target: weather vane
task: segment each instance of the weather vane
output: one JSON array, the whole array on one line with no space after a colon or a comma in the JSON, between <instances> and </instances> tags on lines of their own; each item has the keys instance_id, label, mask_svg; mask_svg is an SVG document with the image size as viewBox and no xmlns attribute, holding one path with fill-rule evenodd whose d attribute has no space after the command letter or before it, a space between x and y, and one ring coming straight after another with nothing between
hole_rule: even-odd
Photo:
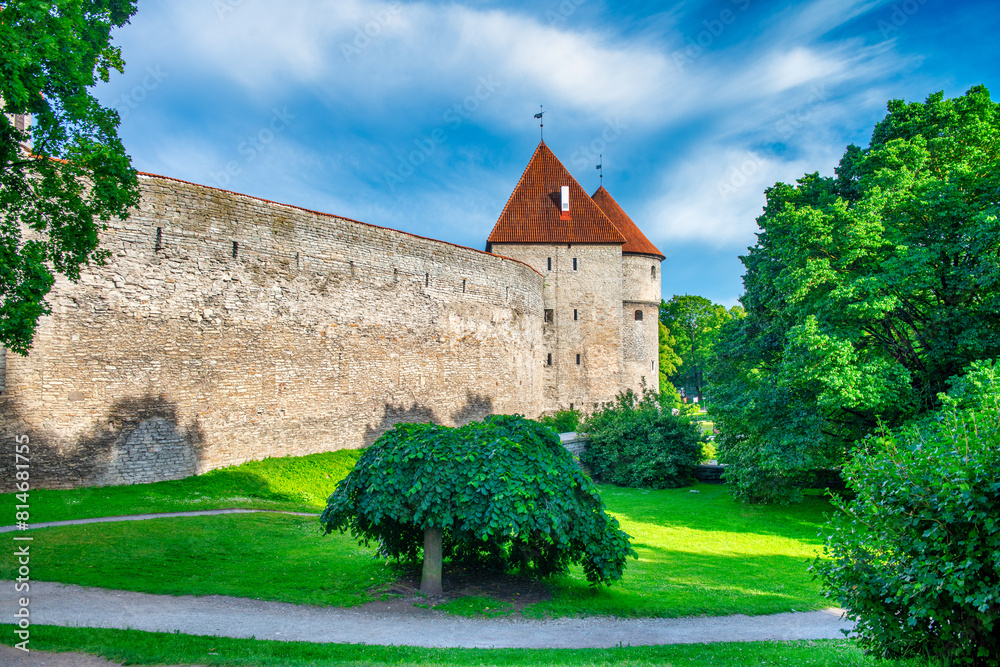
<instances>
[{"instance_id":1,"label":"weather vane","mask_svg":"<svg viewBox=\"0 0 1000 667\"><path fill-rule=\"evenodd\" d=\"M599 171L600 179L600 184L603 188L603 153L600 156L599 164L595 167Z\"/></svg>"},{"instance_id":2,"label":"weather vane","mask_svg":"<svg viewBox=\"0 0 1000 667\"><path fill-rule=\"evenodd\" d=\"M544 129L543 118L544 113L543 105L540 105L540 112L534 115L534 119L535 118L540 120L540 137L543 141L543 127Z\"/></svg>"}]
</instances>

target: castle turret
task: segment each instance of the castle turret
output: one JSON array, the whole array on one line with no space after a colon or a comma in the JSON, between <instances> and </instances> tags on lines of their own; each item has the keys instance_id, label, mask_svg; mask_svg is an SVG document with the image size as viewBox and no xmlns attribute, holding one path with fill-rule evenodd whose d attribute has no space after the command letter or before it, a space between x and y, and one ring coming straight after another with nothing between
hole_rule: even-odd
<instances>
[{"instance_id":1,"label":"castle turret","mask_svg":"<svg viewBox=\"0 0 1000 667\"><path fill-rule=\"evenodd\" d=\"M661 298L661 262L666 258L646 237L605 188L601 186L593 195L593 199L627 240L622 247L622 346L623 352L622 387L640 391L643 384L654 390L658 389L659 367L658 315Z\"/></svg>"},{"instance_id":2,"label":"castle turret","mask_svg":"<svg viewBox=\"0 0 1000 667\"><path fill-rule=\"evenodd\" d=\"M595 404L611 400L625 387L639 388L644 378L647 386L656 387L658 375L657 310L659 302L659 263L664 256L650 243L602 187L600 200L590 198L543 141L537 148L487 241L487 250L529 263L546 277L543 288L544 402L546 411L575 408L591 411ZM625 233L601 205L602 200L622 220ZM636 277L644 270L642 282Z\"/></svg>"}]
</instances>

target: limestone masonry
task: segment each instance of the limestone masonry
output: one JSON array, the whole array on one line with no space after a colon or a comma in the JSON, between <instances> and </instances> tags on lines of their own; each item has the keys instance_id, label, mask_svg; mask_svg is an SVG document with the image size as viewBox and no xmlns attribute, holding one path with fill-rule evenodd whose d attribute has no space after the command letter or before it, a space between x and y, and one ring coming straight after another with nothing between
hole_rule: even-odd
<instances>
[{"instance_id":1,"label":"limestone masonry","mask_svg":"<svg viewBox=\"0 0 1000 667\"><path fill-rule=\"evenodd\" d=\"M142 201L127 221L110 222L101 243L113 255L105 267L91 267L76 285L60 278L48 297L53 313L41 321L28 357L0 353L0 414L5 452L12 452L15 436L31 437L33 486L63 487L146 482L177 478L249 460L365 446L397 422L430 420L453 426L494 413L520 413L531 417L571 406L588 410L627 387L658 384L659 253L648 241L634 252L638 228L616 231L624 226L601 193L589 197L542 143L511 200L529 179L539 187L532 204L519 212L506 209L489 240L487 253L342 218L158 176L141 175ZM10 486L10 470L14 456L4 456L0 476ZM545 232L554 217L565 228L562 235ZM556 196L570 185L568 212ZM523 232L501 238L511 224L521 225Z\"/></svg>"}]
</instances>

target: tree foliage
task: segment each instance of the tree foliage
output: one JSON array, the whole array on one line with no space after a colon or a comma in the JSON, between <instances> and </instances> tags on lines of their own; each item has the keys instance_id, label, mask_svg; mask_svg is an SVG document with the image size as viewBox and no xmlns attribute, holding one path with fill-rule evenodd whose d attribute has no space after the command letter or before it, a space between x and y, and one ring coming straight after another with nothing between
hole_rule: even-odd
<instances>
[{"instance_id":1,"label":"tree foliage","mask_svg":"<svg viewBox=\"0 0 1000 667\"><path fill-rule=\"evenodd\" d=\"M840 512L833 518L823 557L813 566L822 578L828 595L849 610L848 616L856 620L860 643L867 651L890 658L924 654L948 664L1000 666L1000 519L995 512L1000 505L1000 368L992 362L975 362L969 374L958 382L943 407L896 430L870 438L845 468L845 478L856 497L849 502L839 497L833 502Z\"/></svg>"},{"instance_id":2,"label":"tree foliage","mask_svg":"<svg viewBox=\"0 0 1000 667\"><path fill-rule=\"evenodd\" d=\"M604 404L586 420L583 429L587 435L587 447L580 459L598 479L625 487L663 489L683 486L691 483L693 470L702 460L704 439L700 428L690 417L672 414L676 405L672 396L645 391L641 398L630 389L618 395L614 402Z\"/></svg>"},{"instance_id":3,"label":"tree foliage","mask_svg":"<svg viewBox=\"0 0 1000 667\"><path fill-rule=\"evenodd\" d=\"M457 429L431 424L401 424L379 438L363 455L352 472L338 485L320 519L327 533L335 530L348 531L365 544L378 542L378 554L395 559L416 560L425 527L443 528L444 555L497 564L541 577L565 571L571 563L580 563L589 582L595 585L621 579L628 555L635 556L627 535L619 529L617 520L607 514L594 483L583 474L552 430L519 416L495 415Z\"/></svg>"},{"instance_id":4,"label":"tree foliage","mask_svg":"<svg viewBox=\"0 0 1000 667\"><path fill-rule=\"evenodd\" d=\"M714 348L722 325L731 319L744 316L742 306L735 306L730 310L701 296L691 295L675 295L668 301L661 301L659 318L674 336L673 352L677 360L667 378L673 385L684 389L686 396L697 397L699 402L704 400L706 373L714 359Z\"/></svg>"},{"instance_id":5,"label":"tree foliage","mask_svg":"<svg viewBox=\"0 0 1000 667\"><path fill-rule=\"evenodd\" d=\"M670 332L669 328L660 321L658 325L659 359L659 393L676 394L676 389L669 379L676 373L681 360L674 350L676 346L676 339Z\"/></svg>"},{"instance_id":6,"label":"tree foliage","mask_svg":"<svg viewBox=\"0 0 1000 667\"><path fill-rule=\"evenodd\" d=\"M1000 110L981 85L959 98L945 100L940 92L921 103L889 102L887 117L876 125L868 148L848 147L833 177L806 175L794 185L779 183L767 190L767 207L759 219L758 242L743 259L747 317L723 327L713 379L714 412L721 432L719 454L730 466L727 476L736 495L748 500L796 500L794 482L810 469L839 466L853 443L873 430L880 419L891 427L936 406L947 379L961 373L972 361L1000 354L1000 194Z\"/></svg>"},{"instance_id":7,"label":"tree foliage","mask_svg":"<svg viewBox=\"0 0 1000 667\"><path fill-rule=\"evenodd\" d=\"M58 0L51 2L15 1L0 4L0 96L5 114L31 115L31 132L19 129L6 115L0 118L0 344L26 355L39 317L50 312L44 298L54 283L53 270L75 281L82 266L105 257L98 249L98 232L112 216L123 218L139 199L137 177L117 135L118 113L102 107L87 90L99 80L108 81L110 69L123 70L120 50L110 44L110 29L124 25L135 11L135 0ZM22 147L30 144L30 153Z\"/></svg>"}]
</instances>

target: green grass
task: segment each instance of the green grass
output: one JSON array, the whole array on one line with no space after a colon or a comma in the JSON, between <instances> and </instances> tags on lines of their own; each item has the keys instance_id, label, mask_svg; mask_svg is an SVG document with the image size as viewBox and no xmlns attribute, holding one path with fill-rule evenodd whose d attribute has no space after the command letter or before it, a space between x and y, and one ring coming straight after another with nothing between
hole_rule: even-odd
<instances>
[{"instance_id":1,"label":"green grass","mask_svg":"<svg viewBox=\"0 0 1000 667\"><path fill-rule=\"evenodd\" d=\"M70 490L34 490L30 492L31 523L74 519L147 513L226 508L251 508L305 511L320 511L339 481L351 470L361 454L360 450L341 450L301 457L271 458L213 471L180 480L128 486L83 488ZM0 494L0 507L12 507L17 502L13 493Z\"/></svg>"},{"instance_id":2,"label":"green grass","mask_svg":"<svg viewBox=\"0 0 1000 667\"><path fill-rule=\"evenodd\" d=\"M602 485L600 490L608 508L619 519L622 529L629 533L640 560L628 563L623 580L611 587L589 588L579 568L553 582L554 599L528 608L527 615L612 614L623 616L677 616L745 614L754 615L820 609L830 606L806 568L820 550L821 542L818 534L831 505L824 499L813 495L797 506L749 506L734 502L722 485L697 484L693 487L659 491L634 490Z\"/></svg>"},{"instance_id":3,"label":"green grass","mask_svg":"<svg viewBox=\"0 0 1000 667\"><path fill-rule=\"evenodd\" d=\"M386 584L396 579L398 567L372 558L372 550L360 547L349 536L337 534L322 536L316 518L266 514L157 519L139 522L106 523L33 530L31 579L152 593L201 595L216 594L315 605L350 606L369 601L368 589ZM0 579L13 580L17 568L12 548L0 555Z\"/></svg>"},{"instance_id":4,"label":"green grass","mask_svg":"<svg viewBox=\"0 0 1000 667\"><path fill-rule=\"evenodd\" d=\"M682 667L709 665L715 667L923 667L926 662L878 660L864 656L849 640L702 644L604 649L433 649L336 644L320 644L195 636L173 633L150 633L131 630L88 629L32 625L30 649L42 651L76 651L101 655L111 660L138 665L184 664L267 667L322 667L328 665L456 665L567 665L596 666L600 665ZM0 642L11 645L17 641L12 625L0 625Z\"/></svg>"},{"instance_id":5,"label":"green grass","mask_svg":"<svg viewBox=\"0 0 1000 667\"><path fill-rule=\"evenodd\" d=\"M692 489L650 491L601 486L608 507L631 537L640 560L630 560L623 581L611 587L590 588L579 568L552 580L553 599L527 607L525 614L532 617L595 614L643 617L774 613L828 607L806 567L820 548L819 530L829 503L814 495L798 506L748 506L735 503L721 485L698 485ZM165 519L40 529L34 532L32 577L36 579L154 593L179 594L222 594L291 602L344 606L367 600L367 589L389 582L398 572L344 535L320 536L317 519L269 514ZM0 555L0 576L10 578L16 569L12 554L5 552Z\"/></svg>"}]
</instances>

